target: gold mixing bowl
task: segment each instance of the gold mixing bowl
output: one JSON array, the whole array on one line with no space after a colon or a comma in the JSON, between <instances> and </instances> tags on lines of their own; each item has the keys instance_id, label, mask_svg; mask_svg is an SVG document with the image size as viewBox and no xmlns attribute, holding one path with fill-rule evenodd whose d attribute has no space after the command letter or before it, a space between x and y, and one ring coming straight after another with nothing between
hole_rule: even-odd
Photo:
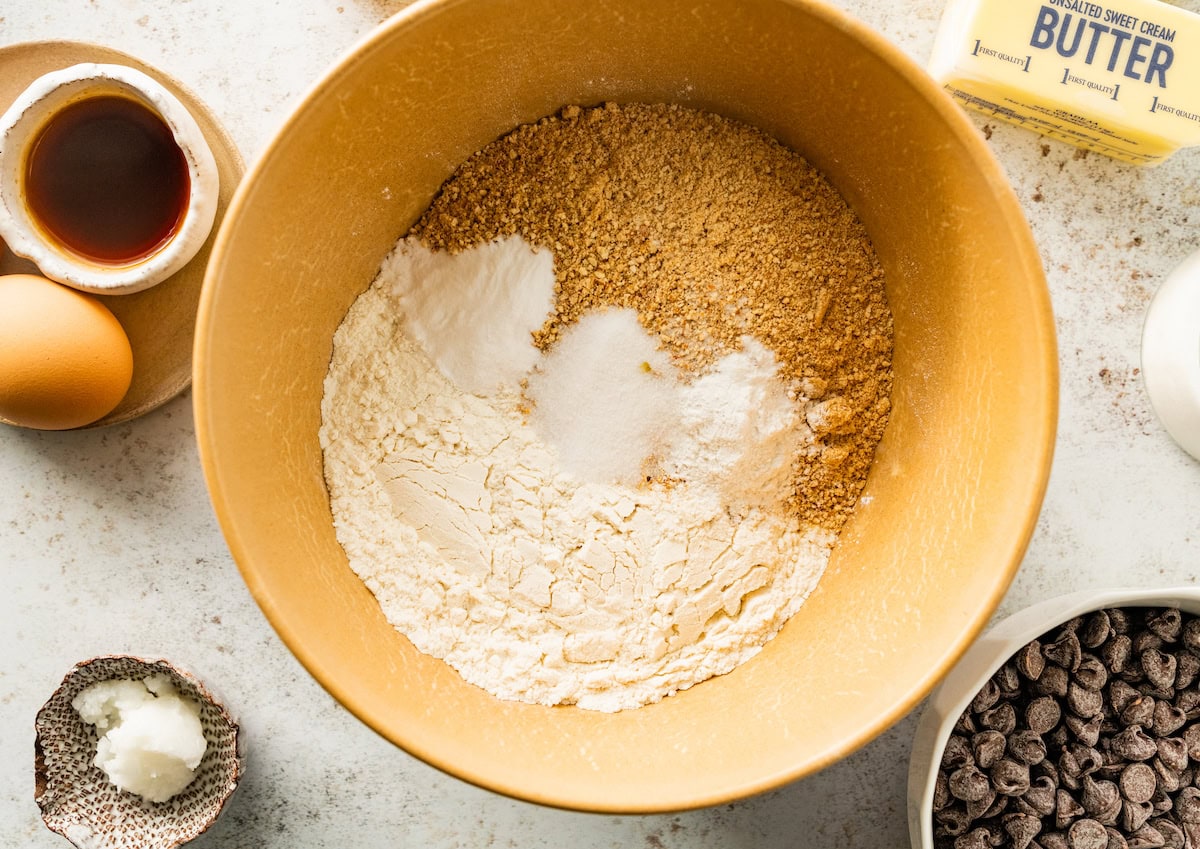
<instances>
[{"instance_id":1,"label":"gold mixing bowl","mask_svg":"<svg viewBox=\"0 0 1200 849\"><path fill-rule=\"evenodd\" d=\"M969 645L1005 593L1032 533L1048 476L1056 423L1057 367L1051 307L1036 249L1010 186L974 126L918 67L887 41L833 8L806 0L445 0L417 4L390 20L358 45L313 87L242 183L220 232L202 292L195 351L195 414L201 459L219 523L250 590L286 644L329 692L374 730L432 765L497 792L552 805L604 812L668 811L726 802L811 774L867 742L913 707ZM500 134L563 107L611 101L683 103L756 125L804 155L827 175L863 219L886 271L895 324L893 409L864 495L815 593L764 651L736 670L646 708L614 714L504 702L464 682L445 663L423 655L390 627L335 540L318 439L322 390L335 329L388 252L459 163Z\"/></svg>"}]
</instances>

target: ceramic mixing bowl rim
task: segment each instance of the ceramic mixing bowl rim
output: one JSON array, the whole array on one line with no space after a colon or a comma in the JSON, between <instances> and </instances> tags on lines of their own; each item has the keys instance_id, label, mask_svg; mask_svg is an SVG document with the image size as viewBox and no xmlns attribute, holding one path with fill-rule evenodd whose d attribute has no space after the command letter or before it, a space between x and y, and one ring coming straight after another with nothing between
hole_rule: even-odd
<instances>
[{"instance_id":1,"label":"ceramic mixing bowl rim","mask_svg":"<svg viewBox=\"0 0 1200 849\"><path fill-rule=\"evenodd\" d=\"M938 115L989 186L1015 248L1013 262L1023 266L1029 296L1037 305L1038 319L1030 332L1041 352L1043 392L1038 400L1043 410L1027 449L1028 462L1038 472L1020 531L1013 536L1006 557L996 557L1004 565L970 621L938 661L885 711L855 734L834 743L802 763L685 798L667 793L632 806L582 798L567 798L551 789L533 789L450 762L439 750L367 710L340 682L337 667L321 661L303 628L283 615L270 588L253 567L254 560L241 534L223 487L221 449L213 443L208 400L207 351L216 334L211 317L228 247L239 219L256 197L259 178L275 158L289 134L315 102L390 41L397 31L410 28L444 8L473 0L419 0L361 37L313 82L269 141L237 189L215 242L200 300L194 354L194 419L200 460L214 511L233 558L253 598L285 645L324 689L368 727L403 750L447 774L504 795L552 807L604 813L661 813L701 808L753 796L814 773L856 751L903 717L927 694L979 634L1014 578L1036 525L1048 483L1058 417L1058 370L1055 332L1049 294L1037 248L1018 201L1000 165L967 115L913 59L863 22L821 0L774 0L780 4L801 9L826 25L845 34L901 77Z\"/></svg>"},{"instance_id":2,"label":"ceramic mixing bowl rim","mask_svg":"<svg viewBox=\"0 0 1200 849\"><path fill-rule=\"evenodd\" d=\"M1181 601L1200 608L1200 587L1181 586L1155 589L1133 588L1112 588L1078 591L1047 599L1022 609L995 623L987 632L984 640L976 643L954 666L933 695L919 722L914 738L931 742L932 751L913 752L908 785L910 838L914 849L934 849L932 818L932 801L942 753L957 721L982 687L1022 646L1076 617L1101 609L1132 607L1178 607Z\"/></svg>"}]
</instances>

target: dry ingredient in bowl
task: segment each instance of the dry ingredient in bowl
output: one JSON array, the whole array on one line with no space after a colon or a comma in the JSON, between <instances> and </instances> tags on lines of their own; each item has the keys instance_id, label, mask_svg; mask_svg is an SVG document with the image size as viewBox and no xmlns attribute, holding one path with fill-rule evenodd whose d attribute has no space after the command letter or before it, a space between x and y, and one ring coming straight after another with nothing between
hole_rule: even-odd
<instances>
[{"instance_id":1,"label":"dry ingredient in bowl","mask_svg":"<svg viewBox=\"0 0 1200 849\"><path fill-rule=\"evenodd\" d=\"M1175 608L1119 608L1102 610L1076 618L1022 647L985 685L959 719L943 753L933 803L935 846L939 849L984 849L1150 849L1200 846L1200 630L1200 619Z\"/></svg>"},{"instance_id":2,"label":"dry ingredient in bowl","mask_svg":"<svg viewBox=\"0 0 1200 849\"><path fill-rule=\"evenodd\" d=\"M337 330L322 406L321 439L337 535L353 568L377 597L388 619L422 651L444 659L466 679L503 698L606 710L638 707L735 667L759 651L811 593L859 493L887 416L892 328L879 267L863 228L834 190L805 161L751 127L676 106L611 106L564 112L504 136L462 165Z\"/></svg>"}]
</instances>

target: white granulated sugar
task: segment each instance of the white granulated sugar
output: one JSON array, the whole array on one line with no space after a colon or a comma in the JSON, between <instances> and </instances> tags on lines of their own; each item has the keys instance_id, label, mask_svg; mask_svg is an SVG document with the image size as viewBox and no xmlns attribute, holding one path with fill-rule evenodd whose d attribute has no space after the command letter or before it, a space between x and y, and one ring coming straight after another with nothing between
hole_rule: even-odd
<instances>
[{"instance_id":1,"label":"white granulated sugar","mask_svg":"<svg viewBox=\"0 0 1200 849\"><path fill-rule=\"evenodd\" d=\"M522 238L515 236L487 245L478 246L455 256L431 251L417 240L403 239L383 263L382 276L393 281L406 318L405 329L428 352L440 370L465 391L486 394L499 385L519 381L536 362L539 354L530 335L542 327L553 306L555 283L551 252L544 250L535 251Z\"/></svg>"},{"instance_id":2,"label":"white granulated sugar","mask_svg":"<svg viewBox=\"0 0 1200 849\"><path fill-rule=\"evenodd\" d=\"M771 353L751 339L706 375L675 389L678 424L664 455L680 478L667 485L628 485L583 479L564 470L560 449L528 422L520 383L507 378L483 395L466 392L404 328L422 301L404 299L391 264L354 304L337 332L322 405L321 440L336 532L352 567L376 596L388 620L423 652L442 658L469 681L502 698L611 711L641 706L730 670L754 655L797 610L819 580L835 537L831 532L803 527L778 507L787 488L787 450L805 450L813 436L778 378ZM440 352L473 375L480 369L470 351ZM553 352L530 367L554 382ZM630 336L619 320L608 328L625 344ZM459 275L455 271L441 285L447 298ZM502 285L509 269L497 262L495 284ZM653 371L667 372L661 362L645 356ZM458 337L458 345L473 350L470 338ZM601 338L583 347L602 349ZM549 420L565 421L561 408ZM745 471L751 484L735 481Z\"/></svg>"},{"instance_id":3,"label":"white granulated sugar","mask_svg":"<svg viewBox=\"0 0 1200 849\"><path fill-rule=\"evenodd\" d=\"M675 370L657 342L638 322L636 310L616 309L586 315L565 330L528 381L527 395L534 404L531 421L540 437L555 449L563 470L587 481L633 483L642 475L642 462L663 443L676 415L678 392Z\"/></svg>"}]
</instances>

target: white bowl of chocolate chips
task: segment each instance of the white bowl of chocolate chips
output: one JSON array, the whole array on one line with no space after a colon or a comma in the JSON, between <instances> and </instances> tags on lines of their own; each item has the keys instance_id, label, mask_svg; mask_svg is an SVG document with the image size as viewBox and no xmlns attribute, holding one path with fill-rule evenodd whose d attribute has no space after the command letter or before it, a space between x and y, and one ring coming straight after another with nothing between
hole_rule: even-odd
<instances>
[{"instance_id":1,"label":"white bowl of chocolate chips","mask_svg":"<svg viewBox=\"0 0 1200 849\"><path fill-rule=\"evenodd\" d=\"M1200 846L1200 587L1087 591L1043 601L997 623L969 650L932 695L916 730L910 766L908 801L910 837L914 849L1182 849Z\"/></svg>"}]
</instances>

